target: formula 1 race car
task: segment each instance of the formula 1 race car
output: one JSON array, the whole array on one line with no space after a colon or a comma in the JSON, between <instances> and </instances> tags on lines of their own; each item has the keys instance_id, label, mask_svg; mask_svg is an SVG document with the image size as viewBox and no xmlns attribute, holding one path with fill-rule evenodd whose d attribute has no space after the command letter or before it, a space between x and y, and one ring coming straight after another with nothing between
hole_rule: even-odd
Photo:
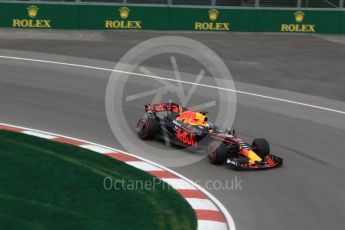
<instances>
[{"instance_id":1,"label":"formula 1 race car","mask_svg":"<svg viewBox=\"0 0 345 230\"><path fill-rule=\"evenodd\" d=\"M145 140L152 139L157 137L168 141L173 144L180 146L185 147L197 152L207 152L209 160L212 164L224 164L232 168L249 170L274 168L283 165L283 159L270 153L269 143L263 138L254 139L251 145L247 144L240 138L236 137L235 131L217 129L212 123L208 121L207 112L195 112L175 103L164 103L160 104L149 104L145 105L146 116L138 121L137 126L137 133L140 138Z\"/></svg>"}]
</instances>

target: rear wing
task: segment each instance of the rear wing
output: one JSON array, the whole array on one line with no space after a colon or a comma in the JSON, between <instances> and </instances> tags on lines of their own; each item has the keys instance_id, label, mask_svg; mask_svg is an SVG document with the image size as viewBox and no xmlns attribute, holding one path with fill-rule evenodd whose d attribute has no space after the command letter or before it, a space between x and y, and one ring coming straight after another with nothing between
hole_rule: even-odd
<instances>
[{"instance_id":1,"label":"rear wing","mask_svg":"<svg viewBox=\"0 0 345 230\"><path fill-rule=\"evenodd\" d=\"M146 104L145 107L145 111L158 112L163 112L165 111L169 112L178 113L178 114L183 112L187 110L186 108L181 106L180 104L174 103L163 103L159 104Z\"/></svg>"}]
</instances>

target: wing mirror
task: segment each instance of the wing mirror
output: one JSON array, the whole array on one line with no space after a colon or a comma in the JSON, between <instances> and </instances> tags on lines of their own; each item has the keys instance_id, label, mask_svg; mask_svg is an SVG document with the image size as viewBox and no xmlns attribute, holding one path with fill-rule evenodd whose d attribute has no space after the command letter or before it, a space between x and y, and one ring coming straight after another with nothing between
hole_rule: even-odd
<instances>
[{"instance_id":1,"label":"wing mirror","mask_svg":"<svg viewBox=\"0 0 345 230\"><path fill-rule=\"evenodd\" d=\"M234 128L232 131L231 133L231 129L229 129L228 133L234 136L234 137L238 137L236 136L236 132Z\"/></svg>"}]
</instances>

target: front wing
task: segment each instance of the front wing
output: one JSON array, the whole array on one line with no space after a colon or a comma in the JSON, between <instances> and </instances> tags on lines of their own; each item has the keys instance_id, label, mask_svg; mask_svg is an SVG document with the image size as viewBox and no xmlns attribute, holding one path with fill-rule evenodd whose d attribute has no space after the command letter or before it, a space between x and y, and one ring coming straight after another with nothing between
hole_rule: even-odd
<instances>
[{"instance_id":1,"label":"front wing","mask_svg":"<svg viewBox=\"0 0 345 230\"><path fill-rule=\"evenodd\" d=\"M279 157L272 154L266 156L262 162L254 164L250 164L242 159L237 158L233 158L227 159L226 164L228 166L235 169L240 170L259 170L275 168L279 167L283 165L283 159Z\"/></svg>"}]
</instances>

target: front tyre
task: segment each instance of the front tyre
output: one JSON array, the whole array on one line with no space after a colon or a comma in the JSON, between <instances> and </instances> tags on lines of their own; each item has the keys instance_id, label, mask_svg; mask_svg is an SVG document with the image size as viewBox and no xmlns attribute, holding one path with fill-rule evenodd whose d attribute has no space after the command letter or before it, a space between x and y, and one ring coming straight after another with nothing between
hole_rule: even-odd
<instances>
[{"instance_id":1,"label":"front tyre","mask_svg":"<svg viewBox=\"0 0 345 230\"><path fill-rule=\"evenodd\" d=\"M218 165L224 163L226 159L226 147L223 143L219 142L211 142L208 147L208 156L210 163Z\"/></svg>"},{"instance_id":2,"label":"front tyre","mask_svg":"<svg viewBox=\"0 0 345 230\"><path fill-rule=\"evenodd\" d=\"M257 154L262 158L264 158L268 155L270 154L270 148L269 144L267 140L263 138L256 138L258 139L254 139L252 143L252 147L253 151Z\"/></svg>"},{"instance_id":3,"label":"front tyre","mask_svg":"<svg viewBox=\"0 0 345 230\"><path fill-rule=\"evenodd\" d=\"M147 118L143 119L140 119L137 124L137 133L138 137L144 140L146 140L153 139L159 131L159 125L157 120L152 118Z\"/></svg>"}]
</instances>

